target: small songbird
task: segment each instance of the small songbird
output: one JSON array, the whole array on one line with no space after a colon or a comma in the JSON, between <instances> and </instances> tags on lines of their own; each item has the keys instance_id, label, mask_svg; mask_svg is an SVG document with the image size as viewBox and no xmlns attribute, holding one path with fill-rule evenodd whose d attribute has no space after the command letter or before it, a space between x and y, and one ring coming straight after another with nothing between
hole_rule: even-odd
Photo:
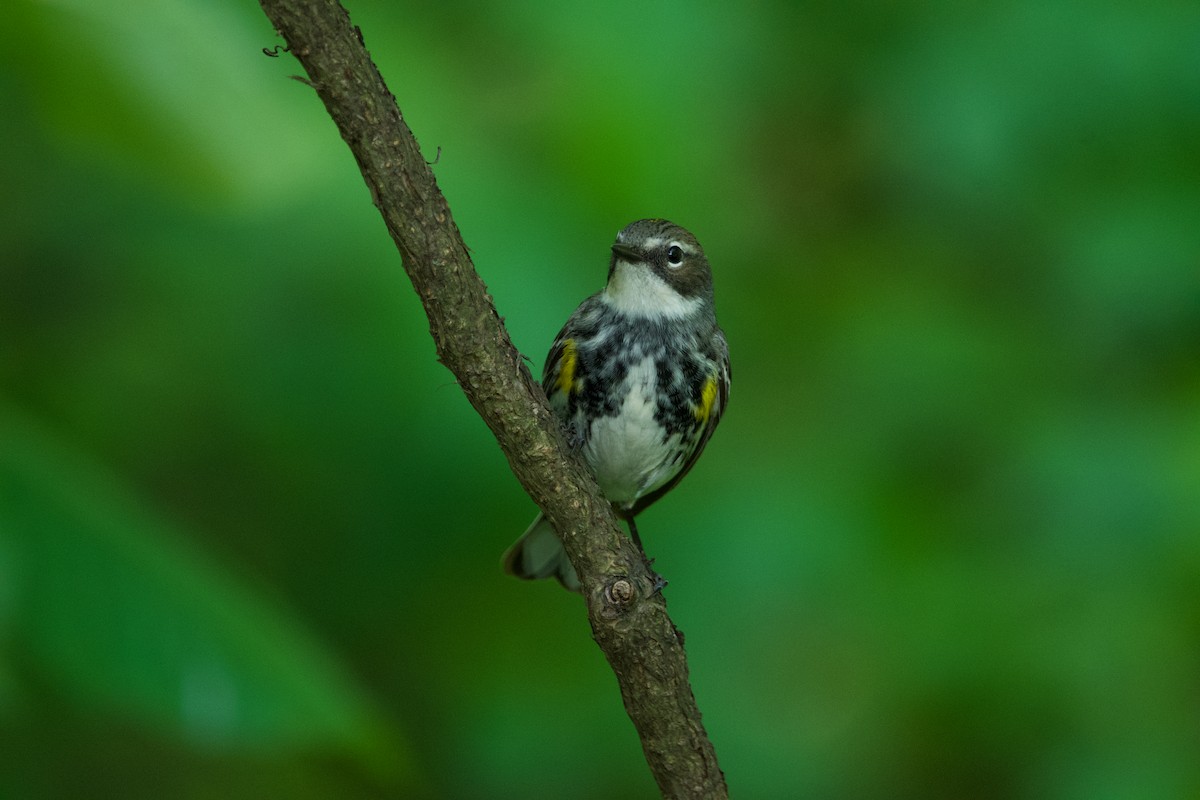
<instances>
[{"instance_id":1,"label":"small songbird","mask_svg":"<svg viewBox=\"0 0 1200 800\"><path fill-rule=\"evenodd\" d=\"M606 288L585 300L570 317L552 345L544 369L543 386L552 407L565 426L571 446L578 447L618 517L627 521L634 542L642 549L634 517L673 488L694 465L721 418L728 400L730 373L727 342L715 318L711 270L698 240L684 228L662 219L644 219L624 227L613 244ZM505 553L505 571L524 579L555 577L569 590L580 591L580 581L550 523L540 513L522 537Z\"/></svg>"}]
</instances>

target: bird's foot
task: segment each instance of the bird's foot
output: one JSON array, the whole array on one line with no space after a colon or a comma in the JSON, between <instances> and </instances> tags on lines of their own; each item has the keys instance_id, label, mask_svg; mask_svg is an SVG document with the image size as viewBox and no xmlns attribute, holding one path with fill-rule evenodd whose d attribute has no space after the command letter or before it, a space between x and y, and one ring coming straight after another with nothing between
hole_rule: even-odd
<instances>
[{"instance_id":1,"label":"bird's foot","mask_svg":"<svg viewBox=\"0 0 1200 800\"><path fill-rule=\"evenodd\" d=\"M654 559L647 557L644 552L642 553L645 567L652 584L652 589L651 596L660 594L664 588L668 585L669 581L655 571L653 568Z\"/></svg>"}]
</instances>

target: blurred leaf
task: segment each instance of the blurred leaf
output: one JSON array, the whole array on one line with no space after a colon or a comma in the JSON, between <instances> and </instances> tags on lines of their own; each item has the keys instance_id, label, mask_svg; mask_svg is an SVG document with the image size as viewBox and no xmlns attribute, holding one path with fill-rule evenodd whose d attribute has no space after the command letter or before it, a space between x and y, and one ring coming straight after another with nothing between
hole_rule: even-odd
<instances>
[{"instance_id":1,"label":"blurred leaf","mask_svg":"<svg viewBox=\"0 0 1200 800\"><path fill-rule=\"evenodd\" d=\"M330 131L320 125L296 126L287 121L310 115L327 122L313 96L284 78L297 68L263 56L263 49L281 43L266 19L236 3L187 0L165 3L135 0L118 11L76 0L51 3L16 3L13 23L0 32L1 62L25 78L12 86L20 113L33 116L49 139L86 158L106 155L128 173L171 185L182 197L271 206L298 189L344 168Z\"/></svg>"},{"instance_id":2,"label":"blurred leaf","mask_svg":"<svg viewBox=\"0 0 1200 800\"><path fill-rule=\"evenodd\" d=\"M29 658L60 684L62 692L94 707L120 713L145 724L170 729L187 741L208 746L321 749L349 753L376 767L389 760L393 769L408 772L410 760L339 665L303 629L204 558L103 476L10 412L0 414L0 575L6 590L0 594L0 622Z\"/></svg>"}]
</instances>

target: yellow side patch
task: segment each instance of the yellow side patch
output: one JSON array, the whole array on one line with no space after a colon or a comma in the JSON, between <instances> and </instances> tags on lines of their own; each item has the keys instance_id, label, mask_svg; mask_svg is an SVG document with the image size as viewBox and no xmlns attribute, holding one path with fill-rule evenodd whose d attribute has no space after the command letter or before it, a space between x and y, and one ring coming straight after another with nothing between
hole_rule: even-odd
<instances>
[{"instance_id":1,"label":"yellow side patch","mask_svg":"<svg viewBox=\"0 0 1200 800\"><path fill-rule=\"evenodd\" d=\"M702 423L707 423L709 419L718 394L718 386L716 376L710 376L706 381L703 387L699 404L693 407L695 418Z\"/></svg>"},{"instance_id":2,"label":"yellow side patch","mask_svg":"<svg viewBox=\"0 0 1200 800\"><path fill-rule=\"evenodd\" d=\"M563 344L558 375L554 385L556 391L561 391L569 395L573 388L577 361L576 346L573 339L567 339Z\"/></svg>"}]
</instances>

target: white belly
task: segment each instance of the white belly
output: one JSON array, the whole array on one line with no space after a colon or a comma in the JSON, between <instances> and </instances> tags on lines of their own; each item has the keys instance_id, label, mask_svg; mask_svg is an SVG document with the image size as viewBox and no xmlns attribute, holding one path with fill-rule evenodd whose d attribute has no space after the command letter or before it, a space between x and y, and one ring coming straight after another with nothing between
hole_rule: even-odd
<instances>
[{"instance_id":1,"label":"white belly","mask_svg":"<svg viewBox=\"0 0 1200 800\"><path fill-rule=\"evenodd\" d=\"M626 379L630 389L617 416L599 418L593 422L584 446L584 457L592 468L605 495L614 504L626 506L669 481L681 467L680 463L671 464L678 447L678 434L663 442L661 426L654 419L656 407L656 375L653 359L645 359L628 372Z\"/></svg>"}]
</instances>

